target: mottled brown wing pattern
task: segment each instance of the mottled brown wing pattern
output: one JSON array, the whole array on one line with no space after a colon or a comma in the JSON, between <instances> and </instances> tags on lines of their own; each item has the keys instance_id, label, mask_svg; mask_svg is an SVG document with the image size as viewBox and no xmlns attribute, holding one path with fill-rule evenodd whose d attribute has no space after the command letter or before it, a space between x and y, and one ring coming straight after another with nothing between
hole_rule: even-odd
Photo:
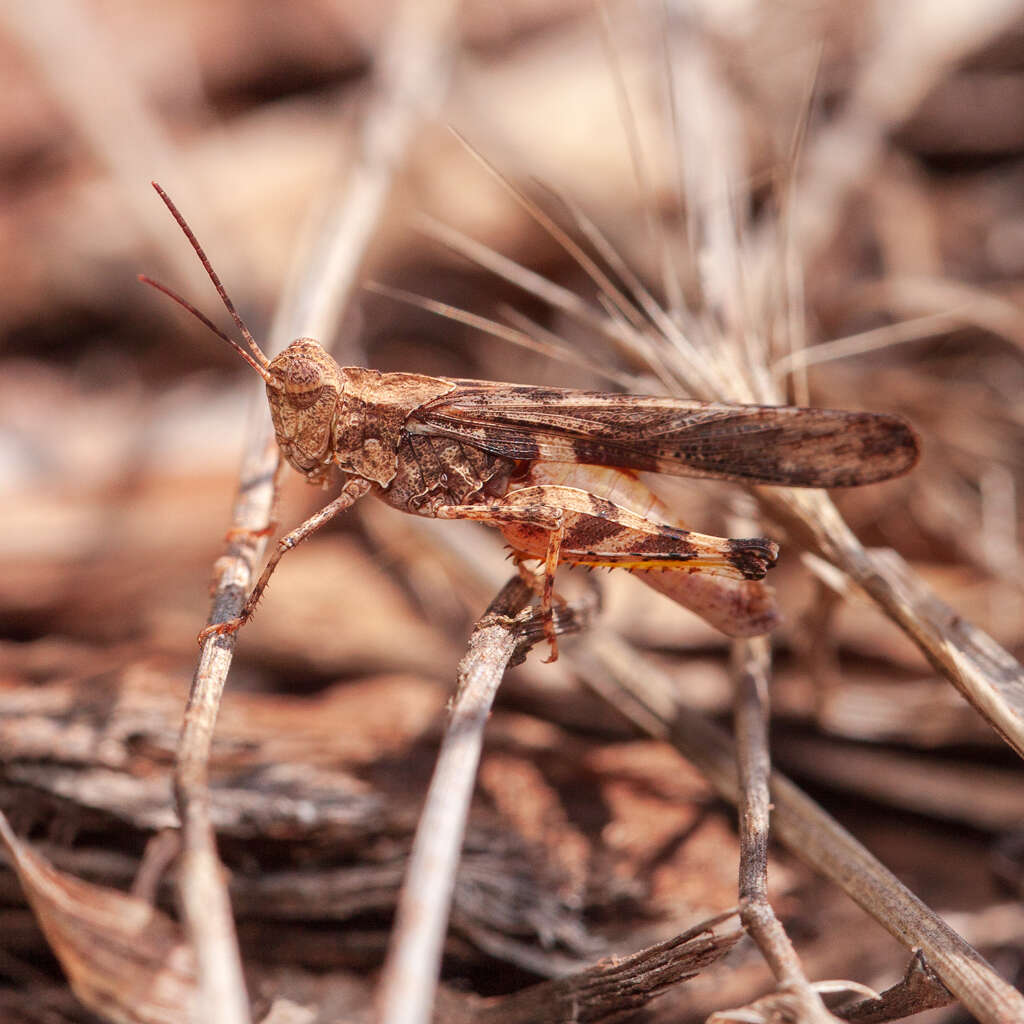
<instances>
[{"instance_id":1,"label":"mottled brown wing pattern","mask_svg":"<svg viewBox=\"0 0 1024 1024\"><path fill-rule=\"evenodd\" d=\"M456 390L417 409L406 422L408 432L461 439L494 454L527 461L575 462L665 473L804 487L853 486L890 478L908 471L916 462L919 446L910 426L898 416L807 408L723 404L456 380Z\"/></svg>"}]
</instances>

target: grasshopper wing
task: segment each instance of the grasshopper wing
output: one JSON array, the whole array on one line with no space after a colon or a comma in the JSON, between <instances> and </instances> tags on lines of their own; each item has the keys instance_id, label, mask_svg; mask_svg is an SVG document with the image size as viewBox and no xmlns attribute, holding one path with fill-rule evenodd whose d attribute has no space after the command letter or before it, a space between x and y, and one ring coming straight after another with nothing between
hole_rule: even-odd
<instances>
[{"instance_id":1,"label":"grasshopper wing","mask_svg":"<svg viewBox=\"0 0 1024 1024\"><path fill-rule=\"evenodd\" d=\"M455 380L456 390L417 409L406 422L406 429L415 434L453 438L495 454L519 460L585 464L799 487L833 487L866 484L895 477L911 469L920 454L917 437L907 422L898 416L810 408L738 405Z\"/></svg>"}]
</instances>

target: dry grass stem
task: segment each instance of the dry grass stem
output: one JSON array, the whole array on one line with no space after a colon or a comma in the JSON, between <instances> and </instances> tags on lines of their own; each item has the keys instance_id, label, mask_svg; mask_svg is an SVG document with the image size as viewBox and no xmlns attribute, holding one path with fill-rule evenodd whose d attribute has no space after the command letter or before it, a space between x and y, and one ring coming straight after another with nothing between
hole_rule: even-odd
<instances>
[{"instance_id":1,"label":"dry grass stem","mask_svg":"<svg viewBox=\"0 0 1024 1024\"><path fill-rule=\"evenodd\" d=\"M955 310L947 312L920 317L816 345L809 349L799 348L777 360L771 367L773 374L780 378L804 368L837 359L849 358L873 351L938 335L954 329L970 319L966 311L960 317Z\"/></svg>"},{"instance_id":2,"label":"dry grass stem","mask_svg":"<svg viewBox=\"0 0 1024 1024\"><path fill-rule=\"evenodd\" d=\"M1024 328L1021 324L1019 304L984 289L961 281L917 275L912 277L902 275L868 283L858 290L860 302L867 308L885 308L911 325L917 320L932 316L952 316L1010 342L1019 350L1024 350ZM902 331L903 321L890 326Z\"/></svg>"},{"instance_id":3,"label":"dry grass stem","mask_svg":"<svg viewBox=\"0 0 1024 1024\"><path fill-rule=\"evenodd\" d=\"M820 997L811 987L791 941L769 902L767 857L770 832L770 807L769 780L771 769L768 740L768 694L771 660L770 643L764 638L734 641L732 654L736 704L735 717L735 736L740 797L739 806L740 861L739 872L739 903L741 920L769 964L778 984L778 995L789 1002L793 1020L823 1023L836 1020L825 1008Z\"/></svg>"},{"instance_id":4,"label":"dry grass stem","mask_svg":"<svg viewBox=\"0 0 1024 1024\"><path fill-rule=\"evenodd\" d=\"M519 663L534 644L543 639L543 625L536 609L527 605L534 593L518 575L508 582L475 626L465 655L460 664L449 718L417 830L397 908L390 946L377 997L377 1020L382 1024L424 1024L431 1019L455 877L483 740L483 732L496 692L509 665ZM556 632L565 634L585 628L595 609L592 601L555 610Z\"/></svg>"},{"instance_id":5,"label":"dry grass stem","mask_svg":"<svg viewBox=\"0 0 1024 1024\"><path fill-rule=\"evenodd\" d=\"M178 867L178 892L186 931L198 965L202 1005L228 1024L243 1024L249 1020L249 1006L225 876L218 856L210 809L208 769L216 722L238 636L208 638L203 645L189 693L176 759L174 787L182 833L182 847ZM281 460L266 417L259 417L246 449L232 519L234 538L218 563L209 622L237 616L256 575L267 542L264 532L270 524Z\"/></svg>"},{"instance_id":6,"label":"dry grass stem","mask_svg":"<svg viewBox=\"0 0 1024 1024\"><path fill-rule=\"evenodd\" d=\"M339 181L320 231L295 261L290 289L279 305L268 350L272 354L292 337L315 336L329 346L367 244L380 217L394 176L431 97L439 102L447 64L453 3L419 4L403 3L391 35L381 50L378 81L382 90L371 108L352 178ZM216 720L237 638L211 636L204 643L190 693L178 754L175 785L183 832L179 890L184 917L199 965L204 1008L222 1024L243 1024L250 1018L229 900L210 819L207 769ZM210 622L224 621L239 614L265 549L263 533L271 523L280 459L265 411L248 440L232 527L236 539L219 563Z\"/></svg>"},{"instance_id":7,"label":"dry grass stem","mask_svg":"<svg viewBox=\"0 0 1024 1024\"><path fill-rule=\"evenodd\" d=\"M518 286L528 293L535 295L551 307L579 320L583 325L600 333L609 332L607 319L589 303L576 293L521 265L448 225L433 218L422 215L415 221L423 234L464 257L481 268Z\"/></svg>"},{"instance_id":8,"label":"dry grass stem","mask_svg":"<svg viewBox=\"0 0 1024 1024\"><path fill-rule=\"evenodd\" d=\"M618 374L596 362L589 360L575 349L549 334L545 336L543 331L528 324L529 330L517 329L444 303L400 289L377 283L367 284L367 290L425 310L453 321L458 322L527 350L542 354L549 358L582 368L622 384L628 380L627 375Z\"/></svg>"}]
</instances>

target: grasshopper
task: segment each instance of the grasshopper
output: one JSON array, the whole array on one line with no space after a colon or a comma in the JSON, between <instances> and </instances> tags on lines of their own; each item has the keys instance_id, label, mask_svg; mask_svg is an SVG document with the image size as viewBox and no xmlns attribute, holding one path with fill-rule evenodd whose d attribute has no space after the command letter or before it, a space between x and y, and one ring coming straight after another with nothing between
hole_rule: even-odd
<instances>
[{"instance_id":1,"label":"grasshopper","mask_svg":"<svg viewBox=\"0 0 1024 1024\"><path fill-rule=\"evenodd\" d=\"M778 557L778 544L766 538L730 539L704 535L669 524L668 510L635 474L640 471L793 487L844 487L883 481L907 472L917 461L920 449L913 429L899 416L809 408L729 404L529 386L340 366L313 338L298 338L272 360L267 358L240 317L190 227L164 190L152 183L191 244L248 347L230 338L184 298L142 274L140 280L167 294L233 347L264 381L276 438L282 457L311 484L326 486L336 474L342 483L337 498L280 539L237 618L207 626L198 638L235 632L250 619L282 555L369 493L402 512L442 519L472 519L500 529L518 562L538 560L543 573L528 576L538 590L553 662L557 656L552 610L556 569L560 564L627 569L732 637L768 633L778 620L771 589L761 582Z\"/></svg>"}]
</instances>

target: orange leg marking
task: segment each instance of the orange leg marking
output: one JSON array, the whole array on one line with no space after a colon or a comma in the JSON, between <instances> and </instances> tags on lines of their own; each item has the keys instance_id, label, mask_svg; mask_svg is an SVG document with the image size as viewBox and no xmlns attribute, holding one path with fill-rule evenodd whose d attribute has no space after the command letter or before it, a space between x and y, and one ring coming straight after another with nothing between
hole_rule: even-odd
<instances>
[{"instance_id":1,"label":"orange leg marking","mask_svg":"<svg viewBox=\"0 0 1024 1024\"><path fill-rule=\"evenodd\" d=\"M551 506L505 506L499 504L491 505L441 506L434 515L441 519L467 519L485 522L497 526L505 524L524 524L548 530L548 544L544 564L544 576L540 591L540 607L543 618L544 633L552 652L545 663L555 662L558 657L558 648L552 609L556 596L554 592L554 576L558 565L562 540L564 534L563 513L560 508ZM536 577L530 578L522 567L522 559L517 555L516 561L521 575L532 589L537 590Z\"/></svg>"}]
</instances>

